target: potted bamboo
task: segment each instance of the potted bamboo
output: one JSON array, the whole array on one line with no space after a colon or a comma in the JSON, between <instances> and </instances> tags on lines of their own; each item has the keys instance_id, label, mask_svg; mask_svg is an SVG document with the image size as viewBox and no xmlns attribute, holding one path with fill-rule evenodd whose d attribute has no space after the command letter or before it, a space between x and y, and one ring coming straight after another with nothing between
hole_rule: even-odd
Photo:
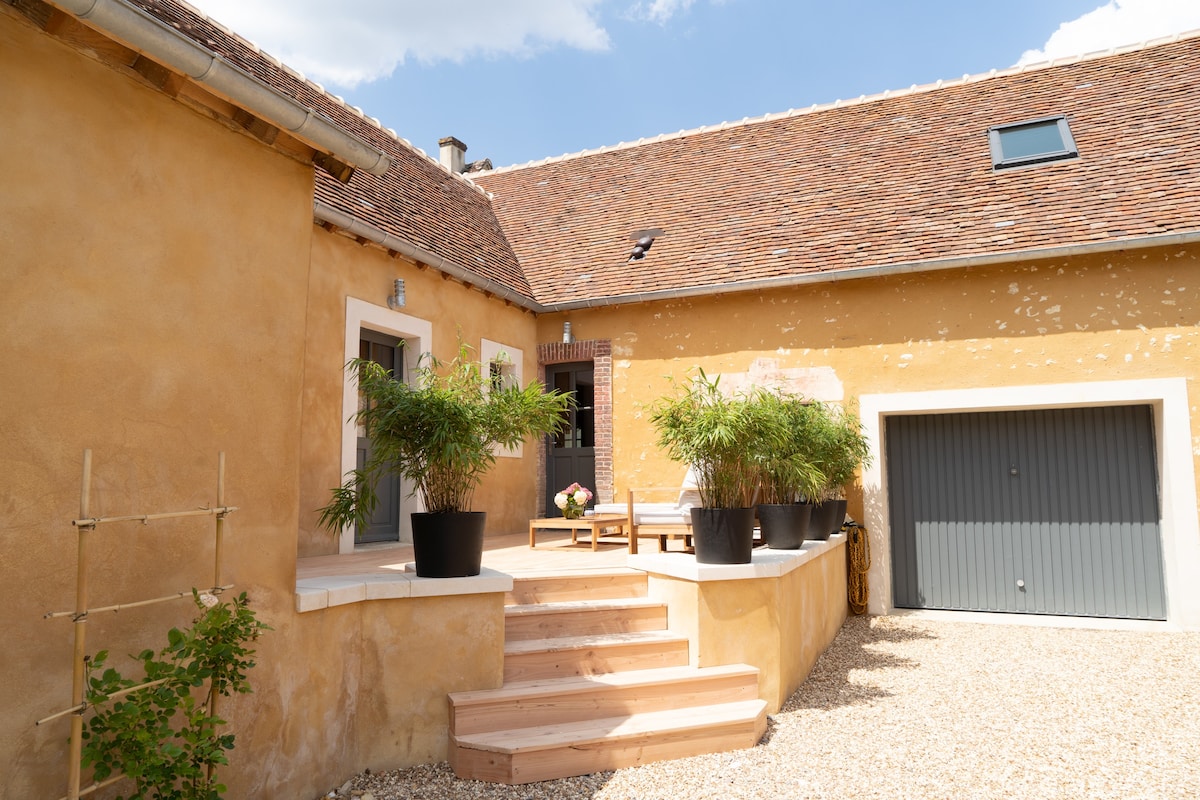
<instances>
[{"instance_id":1,"label":"potted bamboo","mask_svg":"<svg viewBox=\"0 0 1200 800\"><path fill-rule=\"evenodd\" d=\"M471 510L472 497L483 476L494 465L498 448L512 448L531 436L558 432L570 403L569 394L546 392L534 381L523 388L495 386L484 380L478 363L470 357L470 348L462 344L455 359L443 362L426 353L421 357L412 383L398 381L378 364L361 358L350 361L347 368L357 376L363 402L355 417L373 443L372 455L365 465L348 473L346 483L332 491L332 501L321 509L320 524L336 532L352 524L366 524L378 501L372 487L380 475L393 471L412 481L426 511L411 513L417 575L424 577L456 577L480 574L485 513Z\"/></svg>"},{"instance_id":2,"label":"potted bamboo","mask_svg":"<svg viewBox=\"0 0 1200 800\"><path fill-rule=\"evenodd\" d=\"M852 410L821 404L821 416L811 428L808 443L811 455L822 475L821 485L814 495L816 502L811 518L808 539L826 539L840 529L845 520L846 506L844 488L854 477L859 467L868 464L870 459L869 445L862 425L856 413Z\"/></svg>"},{"instance_id":3,"label":"potted bamboo","mask_svg":"<svg viewBox=\"0 0 1200 800\"><path fill-rule=\"evenodd\" d=\"M769 444L756 455L759 487L757 513L764 543L772 549L798 549L807 535L813 505L804 499L817 496L823 488L826 476L814 461L809 443L812 430L822 423L823 408L797 396L774 392L762 394L760 398L764 413L786 433L781 437L771 437Z\"/></svg>"},{"instance_id":4,"label":"potted bamboo","mask_svg":"<svg viewBox=\"0 0 1200 800\"><path fill-rule=\"evenodd\" d=\"M761 390L726 395L719 387L719 378L710 380L701 369L696 378L685 385L676 384L674 393L659 400L653 407L651 420L658 432L658 444L665 449L670 458L694 468L701 505L691 509L693 538L697 562L702 563L750 563L752 554L754 522L753 500L758 478L754 455L778 440L783 432L764 411Z\"/></svg>"}]
</instances>

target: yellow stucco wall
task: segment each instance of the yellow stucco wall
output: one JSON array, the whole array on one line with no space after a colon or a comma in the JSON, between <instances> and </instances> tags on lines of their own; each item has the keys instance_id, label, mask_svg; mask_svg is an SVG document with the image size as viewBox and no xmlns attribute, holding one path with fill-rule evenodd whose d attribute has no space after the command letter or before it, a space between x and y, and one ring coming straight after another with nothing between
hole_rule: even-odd
<instances>
[{"instance_id":1,"label":"yellow stucco wall","mask_svg":"<svg viewBox=\"0 0 1200 800\"><path fill-rule=\"evenodd\" d=\"M845 541L841 541L782 576L720 580L694 580L650 572L649 595L669 604L668 629L689 637L691 664L700 667L746 664L759 668L759 696L767 702L769 714L778 711L809 674L816 660L836 636L847 615Z\"/></svg>"},{"instance_id":2,"label":"yellow stucco wall","mask_svg":"<svg viewBox=\"0 0 1200 800\"><path fill-rule=\"evenodd\" d=\"M539 339L551 342L568 319L580 337L613 340L614 465L617 496L628 486L679 485L684 469L661 456L647 406L670 389L666 377L686 378L695 367L734 378L749 372L757 359L768 371L829 369L848 400L864 394L1036 384L1050 384L1185 376L1191 387L1200 350L1200 287L1193 278L1200 264L1200 247L1182 246L1074 257L1023 264L853 280L735 295L693 298L545 315L538 319ZM1194 416L1192 438L1200 443L1200 429ZM852 496L851 514L862 513Z\"/></svg>"},{"instance_id":3,"label":"yellow stucco wall","mask_svg":"<svg viewBox=\"0 0 1200 800\"><path fill-rule=\"evenodd\" d=\"M259 639L251 693L222 701L221 712L238 738L229 766L219 772L232 797L315 797L359 770L445 759L448 691L496 686L502 670L502 594L370 602L301 615L294 611L297 532L315 504L311 469L337 473L337 454L301 432L308 421L340 417L340 408L320 408L324 395L341 386L343 293L326 303L309 303L309 292L328 290L326 267L343 269L348 291L383 302L393 269L377 289L366 276L387 258L321 231L314 241L311 168L36 29L10 7L0 4L0 76L5 112L0 134L1 317L5 343L0 349L0 620L6 639L0 662L0 798L59 797L67 788L66 718L35 727L34 722L70 705L72 626L68 619L42 620L45 612L73 609L82 453L93 450L92 517L185 510L216 503L218 451L227 453L226 503L240 507L228 520L223 575L274 630ZM212 584L213 521L205 519L106 526L91 536L90 606L123 603ZM434 317L440 354L448 355L457 321L470 338L510 336L532 356L532 317L415 270L409 288L411 309ZM165 645L168 627L186 625L195 612L183 601L89 618L87 653L110 649L110 663L136 675L124 654ZM500 468L497 492L508 491L534 468L511 460ZM326 249L354 254L334 264L320 260ZM331 328L335 350L320 351Z\"/></svg>"}]
</instances>

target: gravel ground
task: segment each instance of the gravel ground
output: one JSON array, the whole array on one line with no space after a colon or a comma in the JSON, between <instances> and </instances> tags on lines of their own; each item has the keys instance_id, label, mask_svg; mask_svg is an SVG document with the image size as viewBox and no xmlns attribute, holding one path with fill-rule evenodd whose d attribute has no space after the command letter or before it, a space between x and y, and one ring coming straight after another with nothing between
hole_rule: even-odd
<instances>
[{"instance_id":1,"label":"gravel ground","mask_svg":"<svg viewBox=\"0 0 1200 800\"><path fill-rule=\"evenodd\" d=\"M764 742L750 750L691 758L581 777L512 787L457 780L446 763L354 777L341 797L370 795L375 800L496 798L502 800L627 800L857 798L1200 798L1200 633L1141 633L920 620L910 617L852 617L799 691L771 721Z\"/></svg>"}]
</instances>

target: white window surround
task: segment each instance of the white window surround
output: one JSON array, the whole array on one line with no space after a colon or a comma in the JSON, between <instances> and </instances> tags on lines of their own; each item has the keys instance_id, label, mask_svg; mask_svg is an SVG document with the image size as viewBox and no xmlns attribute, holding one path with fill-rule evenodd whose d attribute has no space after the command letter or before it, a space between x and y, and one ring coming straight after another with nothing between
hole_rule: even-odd
<instances>
[{"instance_id":1,"label":"white window surround","mask_svg":"<svg viewBox=\"0 0 1200 800\"><path fill-rule=\"evenodd\" d=\"M422 353L431 351L433 346L432 323L391 309L347 296L346 309L344 364L359 356L360 329L365 328L401 338L406 344L401 350L404 361L404 375L411 376ZM341 461L341 476L356 468L357 429L353 419L358 407L358 395L356 385L347 372L343 387ZM401 480L401 495L410 510L423 510L419 496L412 493L411 481ZM341 532L339 539L339 553L352 553L354 549L354 527L348 527ZM400 541L412 542L411 523L407 513L402 513L399 527Z\"/></svg>"},{"instance_id":2,"label":"white window surround","mask_svg":"<svg viewBox=\"0 0 1200 800\"><path fill-rule=\"evenodd\" d=\"M884 419L890 415L921 413L952 413L1137 404L1148 404L1153 408L1159 476L1164 577L1167 606L1167 628L1200 629L1200 584L1193 577L1200 573L1200 524L1198 518L1192 438L1186 379L1181 378L1022 386L866 395L859 397L859 410L870 444L872 463L862 474L865 525L869 532L872 557L868 577L870 589L869 614L893 613L888 494L883 447ZM1163 627L1163 623L1129 623L1151 629ZM1088 623L1072 619L1074 624L1083 627ZM1101 628L1107 620L1094 620Z\"/></svg>"},{"instance_id":3,"label":"white window surround","mask_svg":"<svg viewBox=\"0 0 1200 800\"><path fill-rule=\"evenodd\" d=\"M512 364L514 371L513 375L517 386L524 386L523 371L523 350L486 339L481 339L479 351L480 355L481 371L486 381L490 375L489 367L492 362L502 360L507 364ZM495 453L497 457L507 457L520 458L523 454L523 445L518 444L514 449L496 448Z\"/></svg>"}]
</instances>

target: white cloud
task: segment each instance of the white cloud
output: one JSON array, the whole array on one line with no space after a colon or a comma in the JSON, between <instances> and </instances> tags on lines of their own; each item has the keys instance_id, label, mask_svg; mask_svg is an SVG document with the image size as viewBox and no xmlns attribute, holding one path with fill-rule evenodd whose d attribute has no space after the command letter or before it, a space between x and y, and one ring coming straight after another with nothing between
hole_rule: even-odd
<instances>
[{"instance_id":1,"label":"white cloud","mask_svg":"<svg viewBox=\"0 0 1200 800\"><path fill-rule=\"evenodd\" d=\"M636 19L645 19L662 24L666 22L673 16L678 13L687 11L695 0L650 0L650 2L636 2L629 11L629 16Z\"/></svg>"},{"instance_id":2,"label":"white cloud","mask_svg":"<svg viewBox=\"0 0 1200 800\"><path fill-rule=\"evenodd\" d=\"M346 0L335 4L324 0L190 0L194 6L315 81L346 89L385 77L410 58L422 62L459 61L472 56L528 55L559 46L600 52L609 48L609 37L595 15L601 0Z\"/></svg>"},{"instance_id":3,"label":"white cloud","mask_svg":"<svg viewBox=\"0 0 1200 800\"><path fill-rule=\"evenodd\" d=\"M1020 65L1103 50L1200 28L1200 0L1112 0L1077 19L1062 23L1041 48L1025 51L1018 62Z\"/></svg>"}]
</instances>

